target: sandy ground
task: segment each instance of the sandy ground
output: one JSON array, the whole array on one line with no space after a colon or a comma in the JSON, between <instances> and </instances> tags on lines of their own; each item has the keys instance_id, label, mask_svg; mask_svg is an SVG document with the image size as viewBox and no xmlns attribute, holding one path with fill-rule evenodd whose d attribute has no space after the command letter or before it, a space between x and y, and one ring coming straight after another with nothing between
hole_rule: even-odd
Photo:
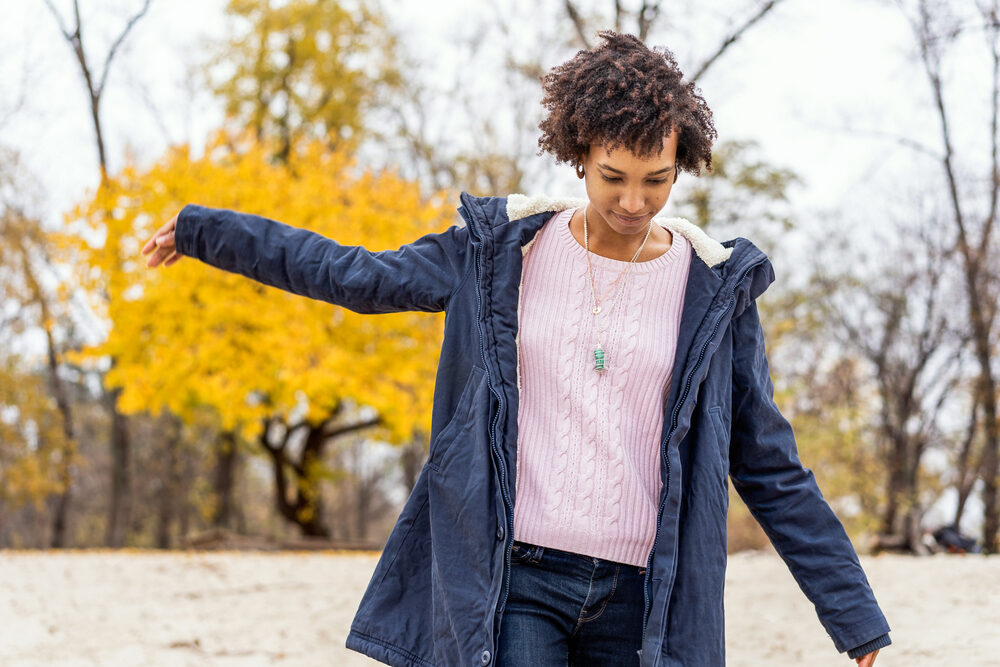
<instances>
[{"instance_id":1,"label":"sandy ground","mask_svg":"<svg viewBox=\"0 0 1000 667\"><path fill-rule=\"evenodd\" d=\"M356 666L378 664L343 647L350 622L376 562L374 554L225 552L0 552L0 665L6 667L38 665L83 666L253 666L257 665ZM923 559L887 555L861 559L891 626L894 644L879 654L877 667L948 665L979 666L1000 665L1000 557L940 555ZM728 665L752 667L798 665L846 667L855 663L836 651L809 604L780 560L772 553L742 553L731 557L726 583Z\"/></svg>"}]
</instances>

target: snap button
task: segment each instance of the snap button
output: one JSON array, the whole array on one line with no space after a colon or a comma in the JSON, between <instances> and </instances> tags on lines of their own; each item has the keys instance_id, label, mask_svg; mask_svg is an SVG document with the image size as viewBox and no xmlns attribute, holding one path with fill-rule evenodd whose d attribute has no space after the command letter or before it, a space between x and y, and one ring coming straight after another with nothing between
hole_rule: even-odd
<instances>
[{"instance_id":1,"label":"snap button","mask_svg":"<svg viewBox=\"0 0 1000 667\"><path fill-rule=\"evenodd\" d=\"M491 659L491 654L489 650L484 650L481 655L481 665L488 665Z\"/></svg>"},{"instance_id":2,"label":"snap button","mask_svg":"<svg viewBox=\"0 0 1000 667\"><path fill-rule=\"evenodd\" d=\"M497 534L497 539L499 540L503 540L505 536L505 529L502 523L498 525Z\"/></svg>"}]
</instances>

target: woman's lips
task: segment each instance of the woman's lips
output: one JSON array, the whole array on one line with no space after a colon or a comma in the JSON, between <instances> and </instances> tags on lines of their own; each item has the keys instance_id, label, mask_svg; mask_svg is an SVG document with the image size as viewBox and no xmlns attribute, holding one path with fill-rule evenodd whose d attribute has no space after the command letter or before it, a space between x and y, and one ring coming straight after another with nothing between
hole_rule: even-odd
<instances>
[{"instance_id":1,"label":"woman's lips","mask_svg":"<svg viewBox=\"0 0 1000 667\"><path fill-rule=\"evenodd\" d=\"M628 225L635 225L643 221L645 216L639 216L633 217L629 216L625 216L616 212L612 212L615 217L622 223Z\"/></svg>"}]
</instances>

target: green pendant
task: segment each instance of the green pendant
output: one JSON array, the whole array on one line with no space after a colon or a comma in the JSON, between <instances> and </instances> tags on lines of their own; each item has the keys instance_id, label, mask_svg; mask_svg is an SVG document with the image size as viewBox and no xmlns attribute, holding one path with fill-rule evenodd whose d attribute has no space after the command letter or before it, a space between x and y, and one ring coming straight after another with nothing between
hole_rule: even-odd
<instances>
[{"instance_id":1,"label":"green pendant","mask_svg":"<svg viewBox=\"0 0 1000 667\"><path fill-rule=\"evenodd\" d=\"M600 345L593 351L595 362L595 370L602 373L605 369L605 353L602 347Z\"/></svg>"}]
</instances>

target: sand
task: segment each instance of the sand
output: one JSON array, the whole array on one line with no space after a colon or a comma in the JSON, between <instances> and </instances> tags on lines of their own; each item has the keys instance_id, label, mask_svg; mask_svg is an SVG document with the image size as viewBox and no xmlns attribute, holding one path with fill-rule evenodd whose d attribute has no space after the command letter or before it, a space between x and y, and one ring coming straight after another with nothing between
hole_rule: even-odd
<instances>
[{"instance_id":1,"label":"sand","mask_svg":"<svg viewBox=\"0 0 1000 667\"><path fill-rule=\"evenodd\" d=\"M376 553L290 552L0 551L0 665L6 667L51 666L254 666L258 665L355 666L379 664L343 647L350 623L376 562ZM884 555L861 560L891 626L894 644L879 654L876 667L950 665L977 666L1000 665L1000 557L938 555L925 558ZM726 592L728 665L753 667L798 665L846 667L855 663L837 652L783 563L772 553L741 553L730 557Z\"/></svg>"}]
</instances>

